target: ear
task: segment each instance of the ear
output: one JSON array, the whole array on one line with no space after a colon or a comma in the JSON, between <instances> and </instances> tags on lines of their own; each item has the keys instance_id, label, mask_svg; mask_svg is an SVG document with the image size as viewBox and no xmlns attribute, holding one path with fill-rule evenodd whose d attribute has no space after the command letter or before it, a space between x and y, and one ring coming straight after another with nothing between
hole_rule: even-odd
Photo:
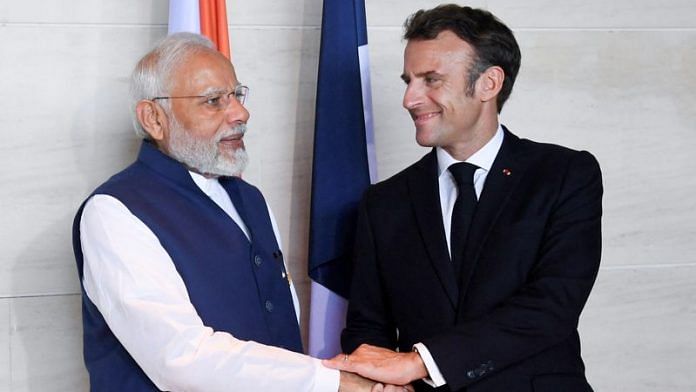
<instances>
[{"instance_id":1,"label":"ear","mask_svg":"<svg viewBox=\"0 0 696 392\"><path fill-rule=\"evenodd\" d=\"M168 120L164 111L157 103L151 100L141 100L136 105L136 115L138 120L141 125L154 141L159 142L164 138L165 130L168 126Z\"/></svg>"},{"instance_id":2,"label":"ear","mask_svg":"<svg viewBox=\"0 0 696 392\"><path fill-rule=\"evenodd\" d=\"M502 88L505 76L503 69L498 66L491 66L481 74L477 82L477 88L481 102L495 101Z\"/></svg>"}]
</instances>

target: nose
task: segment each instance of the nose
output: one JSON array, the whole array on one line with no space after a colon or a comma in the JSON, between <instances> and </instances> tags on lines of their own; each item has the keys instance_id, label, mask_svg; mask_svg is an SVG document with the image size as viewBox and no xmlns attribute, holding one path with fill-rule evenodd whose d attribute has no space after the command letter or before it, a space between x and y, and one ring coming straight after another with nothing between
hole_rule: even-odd
<instances>
[{"instance_id":1,"label":"nose","mask_svg":"<svg viewBox=\"0 0 696 392\"><path fill-rule=\"evenodd\" d=\"M251 114L249 112L242 103L233 97L232 97L224 112L226 122L233 124L247 123Z\"/></svg>"},{"instance_id":2,"label":"nose","mask_svg":"<svg viewBox=\"0 0 696 392\"><path fill-rule=\"evenodd\" d=\"M414 109L422 103L423 98L422 90L415 81L412 81L407 84L402 103L403 107L408 110Z\"/></svg>"}]
</instances>

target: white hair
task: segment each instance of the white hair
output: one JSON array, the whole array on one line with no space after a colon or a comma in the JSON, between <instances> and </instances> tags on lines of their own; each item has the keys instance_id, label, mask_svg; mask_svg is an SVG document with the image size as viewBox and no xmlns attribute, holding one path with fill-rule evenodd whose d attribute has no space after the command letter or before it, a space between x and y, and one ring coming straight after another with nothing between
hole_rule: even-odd
<instances>
[{"instance_id":1,"label":"white hair","mask_svg":"<svg viewBox=\"0 0 696 392\"><path fill-rule=\"evenodd\" d=\"M171 73L190 56L203 51L214 50L214 44L206 37L192 33L180 32L168 36L163 39L149 52L139 60L131 75L130 82L130 108L133 124L137 135L144 138L149 138L148 134L137 119L136 108L137 103L144 99L151 99L155 97L168 95L171 87ZM168 99L158 102L169 115L170 107Z\"/></svg>"}]
</instances>

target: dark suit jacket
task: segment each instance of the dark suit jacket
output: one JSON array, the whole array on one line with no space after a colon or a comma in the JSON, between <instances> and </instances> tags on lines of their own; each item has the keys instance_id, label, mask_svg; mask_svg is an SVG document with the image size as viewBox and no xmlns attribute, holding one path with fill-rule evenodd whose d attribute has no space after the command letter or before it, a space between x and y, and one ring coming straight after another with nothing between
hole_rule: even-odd
<instances>
[{"instance_id":1,"label":"dark suit jacket","mask_svg":"<svg viewBox=\"0 0 696 392\"><path fill-rule=\"evenodd\" d=\"M415 343L422 342L429 350L448 383L443 390L482 391L592 391L585 378L577 327L579 316L596 278L601 254L601 199L603 190L599 165L590 153L518 138L505 129L504 141L488 175L473 218L462 275L455 278L447 248L439 200L436 153L432 151L416 163L393 177L371 187L365 195L360 208L354 262L354 271L347 325L342 336L343 351L351 352L362 343L409 351ZM419 384L419 389L428 390L426 384Z\"/></svg>"}]
</instances>

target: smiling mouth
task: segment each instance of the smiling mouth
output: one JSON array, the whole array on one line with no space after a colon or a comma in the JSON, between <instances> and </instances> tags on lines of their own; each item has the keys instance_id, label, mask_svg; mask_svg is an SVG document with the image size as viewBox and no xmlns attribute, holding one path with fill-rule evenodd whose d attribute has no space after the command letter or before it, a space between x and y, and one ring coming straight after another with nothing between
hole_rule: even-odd
<instances>
[{"instance_id":1,"label":"smiling mouth","mask_svg":"<svg viewBox=\"0 0 696 392\"><path fill-rule=\"evenodd\" d=\"M414 122L417 124L426 122L431 119L440 115L440 113L438 112L430 112L426 113L416 114L412 113L411 116Z\"/></svg>"}]
</instances>

